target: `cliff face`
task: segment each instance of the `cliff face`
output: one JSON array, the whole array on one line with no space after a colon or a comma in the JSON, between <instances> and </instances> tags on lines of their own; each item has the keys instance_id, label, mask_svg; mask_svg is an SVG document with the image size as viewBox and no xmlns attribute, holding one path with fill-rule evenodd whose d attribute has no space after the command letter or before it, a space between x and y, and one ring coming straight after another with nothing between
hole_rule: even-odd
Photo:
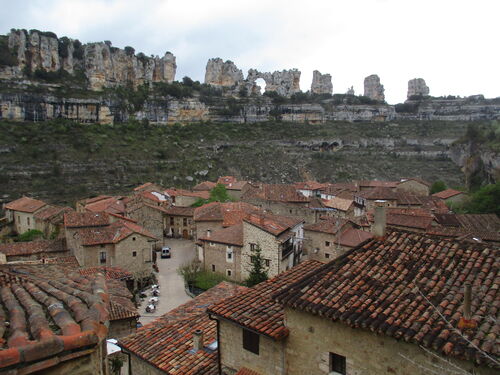
<instances>
[{"instance_id":1,"label":"cliff face","mask_svg":"<svg viewBox=\"0 0 500 375\"><path fill-rule=\"evenodd\" d=\"M64 37L59 39L54 33L33 30L28 33L26 30L12 30L8 37L8 47L13 53L17 59L17 64L13 64L0 66L0 79L29 79L30 75L38 71L49 72L57 72L63 70L72 75L79 71L84 73L88 81L88 88L93 90L130 84L135 87L144 83L161 82L171 83L175 79L176 65L175 56L168 51L163 57L147 57L143 54L135 55L135 51L130 47L123 49L112 47L110 42L91 43L82 45L79 41Z\"/></svg>"}]
</instances>

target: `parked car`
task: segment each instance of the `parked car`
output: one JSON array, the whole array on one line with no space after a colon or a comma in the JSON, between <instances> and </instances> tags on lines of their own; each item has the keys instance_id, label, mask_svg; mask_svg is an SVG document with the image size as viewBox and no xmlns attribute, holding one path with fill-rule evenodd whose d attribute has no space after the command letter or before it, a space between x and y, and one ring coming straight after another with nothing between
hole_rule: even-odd
<instances>
[{"instance_id":1,"label":"parked car","mask_svg":"<svg viewBox=\"0 0 500 375\"><path fill-rule=\"evenodd\" d=\"M162 247L161 254L161 258L170 258L171 256L171 251L170 247L166 246L164 247Z\"/></svg>"}]
</instances>

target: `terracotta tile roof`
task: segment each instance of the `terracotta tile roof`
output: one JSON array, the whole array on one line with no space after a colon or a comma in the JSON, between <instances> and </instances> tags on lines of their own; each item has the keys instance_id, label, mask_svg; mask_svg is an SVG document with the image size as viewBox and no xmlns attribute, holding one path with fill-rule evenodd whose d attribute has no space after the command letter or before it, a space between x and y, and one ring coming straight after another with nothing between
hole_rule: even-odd
<instances>
[{"instance_id":1,"label":"terracotta tile roof","mask_svg":"<svg viewBox=\"0 0 500 375\"><path fill-rule=\"evenodd\" d=\"M107 226L110 222L108 213L102 212L97 213L91 212L83 212L85 213L77 212L69 212L64 215L64 226L69 228L86 227L92 227Z\"/></svg>"},{"instance_id":2,"label":"terracotta tile roof","mask_svg":"<svg viewBox=\"0 0 500 375\"><path fill-rule=\"evenodd\" d=\"M94 203L98 201L108 199L112 197L108 195L100 195L95 197L84 199L80 201L82 204L83 205Z\"/></svg>"},{"instance_id":3,"label":"terracotta tile roof","mask_svg":"<svg viewBox=\"0 0 500 375\"><path fill-rule=\"evenodd\" d=\"M398 185L400 181L388 181L368 180L362 181L364 180L356 182L361 189L361 187L378 188L394 188Z\"/></svg>"},{"instance_id":4,"label":"terracotta tile roof","mask_svg":"<svg viewBox=\"0 0 500 375\"><path fill-rule=\"evenodd\" d=\"M135 307L132 309L128 308L121 303L118 303L112 300L111 299L109 306L109 320L112 321L120 320L124 319L139 318L140 315Z\"/></svg>"},{"instance_id":5,"label":"terracotta tile roof","mask_svg":"<svg viewBox=\"0 0 500 375\"><path fill-rule=\"evenodd\" d=\"M155 191L142 191L141 193L140 191L140 195L147 199L152 201L156 203L164 204L168 202L169 198L169 196L164 193L159 192Z\"/></svg>"},{"instance_id":6,"label":"terracotta tile roof","mask_svg":"<svg viewBox=\"0 0 500 375\"><path fill-rule=\"evenodd\" d=\"M173 216L177 216L194 217L195 208L193 207L182 207L172 206L164 210L164 212L168 215Z\"/></svg>"},{"instance_id":7,"label":"terracotta tile roof","mask_svg":"<svg viewBox=\"0 0 500 375\"><path fill-rule=\"evenodd\" d=\"M433 196L442 199L447 199L454 196L461 194L465 194L461 191L460 191L452 189L447 189L445 190L431 195Z\"/></svg>"},{"instance_id":8,"label":"terracotta tile roof","mask_svg":"<svg viewBox=\"0 0 500 375\"><path fill-rule=\"evenodd\" d=\"M297 203L304 203L309 201L310 199L306 197L296 190L295 185L275 184L261 184L259 185L250 187L244 194L244 199L258 199L270 201L284 202Z\"/></svg>"},{"instance_id":9,"label":"terracotta tile roof","mask_svg":"<svg viewBox=\"0 0 500 375\"><path fill-rule=\"evenodd\" d=\"M333 218L327 217L321 220L314 224L309 224L304 226L304 230L326 233L335 235L340 230L348 223L352 223L350 220L341 218Z\"/></svg>"},{"instance_id":10,"label":"terracotta tile roof","mask_svg":"<svg viewBox=\"0 0 500 375\"><path fill-rule=\"evenodd\" d=\"M67 251L66 249L64 240L38 240L40 241L20 242L10 243L4 244L0 244L0 252L7 256L28 256L45 253L63 252Z\"/></svg>"},{"instance_id":11,"label":"terracotta tile roof","mask_svg":"<svg viewBox=\"0 0 500 375\"><path fill-rule=\"evenodd\" d=\"M104 199L91 203L87 203L85 206L85 210L90 211L95 213L100 212L114 213L117 214L124 215L126 211L125 207L125 203L123 202L122 197L110 197L105 199Z\"/></svg>"},{"instance_id":12,"label":"terracotta tile roof","mask_svg":"<svg viewBox=\"0 0 500 375\"><path fill-rule=\"evenodd\" d=\"M243 219L252 213L261 211L260 209L250 204L243 202L228 202L224 203L216 202L211 202L195 209L194 212L194 219L196 222L205 221L222 221L222 226L228 226L240 223Z\"/></svg>"},{"instance_id":13,"label":"terracotta tile roof","mask_svg":"<svg viewBox=\"0 0 500 375\"><path fill-rule=\"evenodd\" d=\"M355 195L363 198L369 200L393 200L395 201L397 199L396 192L393 190L389 188L385 187L377 187L370 189L361 191L355 194Z\"/></svg>"},{"instance_id":14,"label":"terracotta tile roof","mask_svg":"<svg viewBox=\"0 0 500 375\"><path fill-rule=\"evenodd\" d=\"M348 182L345 182L341 183L337 183L329 184L328 188L326 188L326 192L330 191L345 190L349 191L354 192L358 191L358 187L356 183Z\"/></svg>"},{"instance_id":15,"label":"terracotta tile roof","mask_svg":"<svg viewBox=\"0 0 500 375\"><path fill-rule=\"evenodd\" d=\"M438 235L449 237L478 239L480 240L487 241L500 242L500 219L494 214L435 214L436 220L440 225L435 227L429 228L427 232Z\"/></svg>"},{"instance_id":16,"label":"terracotta tile roof","mask_svg":"<svg viewBox=\"0 0 500 375\"><path fill-rule=\"evenodd\" d=\"M233 245L243 247L243 224L241 223L213 232L209 237L204 236L199 238L200 241L214 242L219 243Z\"/></svg>"},{"instance_id":17,"label":"terracotta tile roof","mask_svg":"<svg viewBox=\"0 0 500 375\"><path fill-rule=\"evenodd\" d=\"M217 181L217 184L221 184L228 185L226 184L234 183L238 181L236 177L232 176L221 176L223 177L219 177Z\"/></svg>"},{"instance_id":18,"label":"terracotta tile roof","mask_svg":"<svg viewBox=\"0 0 500 375\"><path fill-rule=\"evenodd\" d=\"M145 183L134 188L133 190L136 191L140 191L153 185L154 184L150 182L146 182L148 183Z\"/></svg>"},{"instance_id":19,"label":"terracotta tile roof","mask_svg":"<svg viewBox=\"0 0 500 375\"><path fill-rule=\"evenodd\" d=\"M90 276L99 273L103 274L107 280L125 280L132 279L133 277L132 273L120 267L114 266L96 266L94 267L89 267L78 269L79 273L84 276Z\"/></svg>"},{"instance_id":20,"label":"terracotta tile roof","mask_svg":"<svg viewBox=\"0 0 500 375\"><path fill-rule=\"evenodd\" d=\"M288 335L288 330L285 326L284 321L284 310L282 306L271 299L272 295L308 275L317 271L323 263L312 260L308 260L273 278L261 283L234 296L226 299L209 307L208 312L216 316L230 321L276 340L282 339Z\"/></svg>"},{"instance_id":21,"label":"terracotta tile roof","mask_svg":"<svg viewBox=\"0 0 500 375\"><path fill-rule=\"evenodd\" d=\"M489 318L497 315L500 304L500 276L498 270L499 250L484 245L453 241L437 237L398 230L389 231L385 239L375 239L349 252L287 288L274 295L274 300L287 306L342 323L354 328L360 328L423 346L443 354L490 365L489 361L454 331L462 317L462 306L464 283L469 281L472 286L472 319L477 326L465 332L470 340L491 356L496 356L500 353L498 344L500 325ZM438 311L450 322L451 326L443 320Z\"/></svg>"},{"instance_id":22,"label":"terracotta tile roof","mask_svg":"<svg viewBox=\"0 0 500 375\"><path fill-rule=\"evenodd\" d=\"M303 182L298 182L294 183L294 185L296 189L305 190L321 190L326 188L330 185L329 184L316 182L317 181L307 181Z\"/></svg>"},{"instance_id":23,"label":"terracotta tile roof","mask_svg":"<svg viewBox=\"0 0 500 375\"><path fill-rule=\"evenodd\" d=\"M38 220L45 221L49 221L55 217L66 213L75 211L70 207L52 206L48 205L44 207L39 211L34 214L34 218Z\"/></svg>"},{"instance_id":24,"label":"terracotta tile roof","mask_svg":"<svg viewBox=\"0 0 500 375\"><path fill-rule=\"evenodd\" d=\"M240 369L235 375L261 375L261 374L255 371L248 369L244 367Z\"/></svg>"},{"instance_id":25,"label":"terracotta tile roof","mask_svg":"<svg viewBox=\"0 0 500 375\"><path fill-rule=\"evenodd\" d=\"M171 188L164 191L167 194L172 197L178 196L182 196L198 198L207 199L210 197L210 193L207 191L192 191L180 189Z\"/></svg>"},{"instance_id":26,"label":"terracotta tile roof","mask_svg":"<svg viewBox=\"0 0 500 375\"><path fill-rule=\"evenodd\" d=\"M415 181L428 187L431 187L432 185L431 183L422 179L418 178L401 178L400 181L397 182L397 186L398 185L405 182L410 181Z\"/></svg>"},{"instance_id":27,"label":"terracotta tile roof","mask_svg":"<svg viewBox=\"0 0 500 375\"><path fill-rule=\"evenodd\" d=\"M325 206L331 208L341 211L345 212L349 210L353 204L353 199L345 199L337 197L335 197L325 202Z\"/></svg>"},{"instance_id":28,"label":"terracotta tile roof","mask_svg":"<svg viewBox=\"0 0 500 375\"><path fill-rule=\"evenodd\" d=\"M155 367L169 374L182 374L199 375L204 374L213 375L217 374L217 352L206 349L194 353L190 351L193 347L192 334L196 329L201 329L204 334L204 345L206 346L216 341L216 325L214 321L209 319L206 310L209 306L246 289L246 288L227 282L223 282L209 290L141 328L135 333L119 340L118 345L128 352L133 354Z\"/></svg>"},{"instance_id":29,"label":"terracotta tile roof","mask_svg":"<svg viewBox=\"0 0 500 375\"><path fill-rule=\"evenodd\" d=\"M115 244L123 240L134 233L148 237L154 240L158 239L143 227L133 223L122 221L118 221L104 227L99 227L83 228L78 230L78 233L82 246L91 246L103 244Z\"/></svg>"},{"instance_id":30,"label":"terracotta tile roof","mask_svg":"<svg viewBox=\"0 0 500 375\"><path fill-rule=\"evenodd\" d=\"M425 197L421 197L422 203L422 204L421 208L426 209L435 213L447 213L450 211L444 201L438 198L431 196L427 196Z\"/></svg>"},{"instance_id":31,"label":"terracotta tile roof","mask_svg":"<svg viewBox=\"0 0 500 375\"><path fill-rule=\"evenodd\" d=\"M338 242L341 246L351 247L356 247L368 240L374 237L372 233L355 228L348 228L344 231L341 231Z\"/></svg>"},{"instance_id":32,"label":"terracotta tile roof","mask_svg":"<svg viewBox=\"0 0 500 375\"><path fill-rule=\"evenodd\" d=\"M16 200L8 203L5 205L5 209L29 213L33 213L46 205L46 203L40 200L35 199L24 196Z\"/></svg>"},{"instance_id":33,"label":"terracotta tile roof","mask_svg":"<svg viewBox=\"0 0 500 375\"><path fill-rule=\"evenodd\" d=\"M500 231L500 220L496 214L456 214L456 218L459 222L462 227L468 230L489 231L496 232Z\"/></svg>"},{"instance_id":34,"label":"terracotta tile roof","mask_svg":"<svg viewBox=\"0 0 500 375\"><path fill-rule=\"evenodd\" d=\"M267 213L261 213L254 213L245 218L244 221L257 227L267 232L277 236L286 231L294 227L305 220L295 218L278 215L274 215Z\"/></svg>"},{"instance_id":35,"label":"terracotta tile roof","mask_svg":"<svg viewBox=\"0 0 500 375\"><path fill-rule=\"evenodd\" d=\"M226 185L225 185L227 190L235 190L240 191L249 183L246 181L237 181L235 182L230 183Z\"/></svg>"},{"instance_id":36,"label":"terracotta tile roof","mask_svg":"<svg viewBox=\"0 0 500 375\"><path fill-rule=\"evenodd\" d=\"M195 191L209 191L213 189L216 185L216 183L209 181L204 181L193 187L194 192Z\"/></svg>"},{"instance_id":37,"label":"terracotta tile roof","mask_svg":"<svg viewBox=\"0 0 500 375\"><path fill-rule=\"evenodd\" d=\"M16 370L31 373L34 368L40 370L54 365L54 361L44 361L45 359L59 356L70 352L74 353L97 345L105 339L107 334L109 293L103 275L98 274L92 277L87 278L72 272L62 275L54 272L54 266L14 266L2 265L0 269L0 310L1 320L10 322L9 326L2 325L0 339L0 371ZM37 275L29 271L33 268L38 268L42 272Z\"/></svg>"},{"instance_id":38,"label":"terracotta tile roof","mask_svg":"<svg viewBox=\"0 0 500 375\"><path fill-rule=\"evenodd\" d=\"M434 216L429 212L425 210L421 209L392 208L386 208L386 219L387 225L392 226L409 228L418 229L424 230L430 227L434 220ZM368 220L373 223L374 219L373 210L367 213Z\"/></svg>"}]
</instances>

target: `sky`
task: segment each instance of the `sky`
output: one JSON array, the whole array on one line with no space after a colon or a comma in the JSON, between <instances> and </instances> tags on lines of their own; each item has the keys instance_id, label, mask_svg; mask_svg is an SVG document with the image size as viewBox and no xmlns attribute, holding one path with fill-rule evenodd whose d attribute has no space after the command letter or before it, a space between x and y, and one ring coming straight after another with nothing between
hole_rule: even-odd
<instances>
[{"instance_id":1,"label":"sky","mask_svg":"<svg viewBox=\"0 0 500 375\"><path fill-rule=\"evenodd\" d=\"M168 50L177 57L177 81L186 75L203 83L206 64L209 58L217 57L234 62L246 76L248 69L255 68L262 72L296 68L301 71L301 90L310 90L313 70L331 74L334 93L344 93L353 85L356 94L363 94L363 80L367 75L378 74L385 89L386 101L392 104L406 100L407 82L413 78L424 78L433 96L452 95L468 96L482 93L487 97L500 97L499 0L341 0L286 0L47 0L0 0L0 34L7 34L11 28L37 29L80 40L84 43L110 40L115 47L131 46L147 55L162 55Z\"/></svg>"}]
</instances>

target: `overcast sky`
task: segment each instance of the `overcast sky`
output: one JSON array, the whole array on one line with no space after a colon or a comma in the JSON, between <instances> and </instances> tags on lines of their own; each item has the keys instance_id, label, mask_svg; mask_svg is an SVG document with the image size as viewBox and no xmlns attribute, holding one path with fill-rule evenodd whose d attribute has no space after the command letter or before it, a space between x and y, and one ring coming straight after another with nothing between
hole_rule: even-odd
<instances>
[{"instance_id":1,"label":"overcast sky","mask_svg":"<svg viewBox=\"0 0 500 375\"><path fill-rule=\"evenodd\" d=\"M176 55L178 68L176 77L179 81L184 75L203 82L207 59L214 57L232 60L246 74L249 68L268 71L296 68L301 71L301 89L306 92L310 87L313 69L332 74L334 93L344 93L352 84L357 94L363 94L363 78L371 74L378 74L385 87L386 100L390 103L405 101L408 79L420 77L425 79L432 95L471 95L481 93L488 97L500 97L500 0L342 0L308 1L282 0L44 0L0 0L0 34L7 34L11 28L36 29L55 32L59 37L66 36L85 42L109 40L117 47L132 46L137 51L161 56L168 50Z\"/></svg>"}]
</instances>

